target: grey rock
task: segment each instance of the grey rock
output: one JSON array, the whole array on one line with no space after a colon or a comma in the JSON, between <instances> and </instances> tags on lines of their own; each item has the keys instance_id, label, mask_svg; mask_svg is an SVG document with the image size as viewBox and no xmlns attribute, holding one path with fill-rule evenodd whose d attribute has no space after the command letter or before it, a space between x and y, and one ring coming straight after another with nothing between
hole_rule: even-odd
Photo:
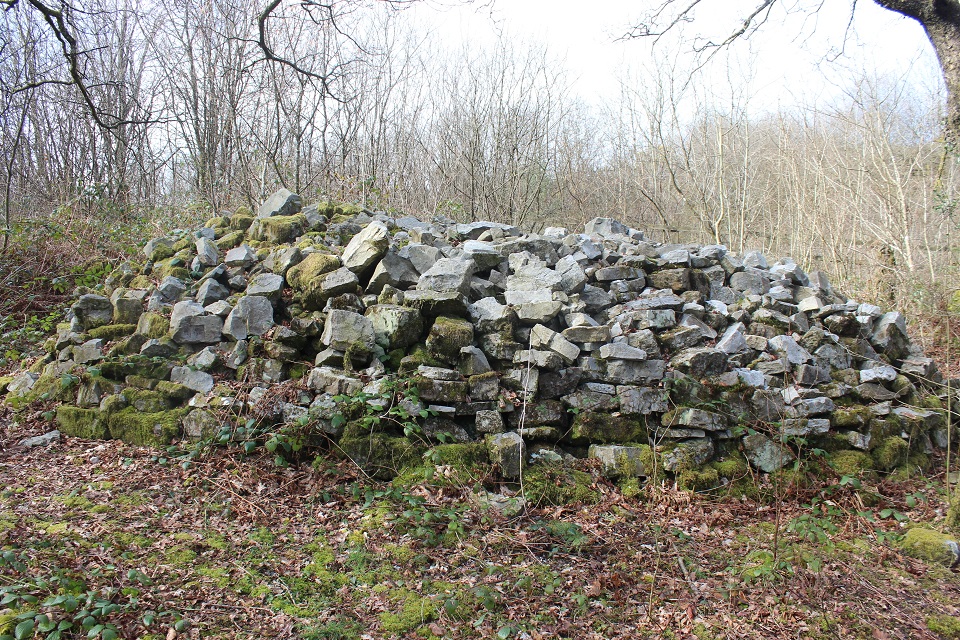
<instances>
[{"instance_id":1,"label":"grey rock","mask_svg":"<svg viewBox=\"0 0 960 640\"><path fill-rule=\"evenodd\" d=\"M661 360L634 361L626 360L611 360L607 364L603 379L608 382L620 385L648 384L663 379L666 369L666 363Z\"/></svg>"},{"instance_id":2,"label":"grey rock","mask_svg":"<svg viewBox=\"0 0 960 640\"><path fill-rule=\"evenodd\" d=\"M104 341L101 339L91 339L75 347L73 351L73 359L78 364L86 364L98 362L104 358L103 353Z\"/></svg>"},{"instance_id":3,"label":"grey rock","mask_svg":"<svg viewBox=\"0 0 960 640\"><path fill-rule=\"evenodd\" d=\"M491 462L500 468L502 475L508 479L519 479L526 462L526 446L522 437L516 431L491 435L487 437L487 445Z\"/></svg>"},{"instance_id":4,"label":"grey rock","mask_svg":"<svg viewBox=\"0 0 960 640\"><path fill-rule=\"evenodd\" d=\"M214 279L210 278L202 282L197 292L195 299L201 306L206 307L218 301L222 301L229 297L230 293L228 289Z\"/></svg>"},{"instance_id":5,"label":"grey rock","mask_svg":"<svg viewBox=\"0 0 960 640\"><path fill-rule=\"evenodd\" d=\"M395 305L375 305L368 308L365 314L371 323L375 342L387 351L395 349L405 349L419 341L423 330L423 323L421 313L413 308Z\"/></svg>"},{"instance_id":6,"label":"grey rock","mask_svg":"<svg viewBox=\"0 0 960 640\"><path fill-rule=\"evenodd\" d=\"M202 266L209 267L216 266L220 260L220 251L216 244L209 239L200 237L202 238L197 239L195 244L197 253L197 259Z\"/></svg>"},{"instance_id":7,"label":"grey rock","mask_svg":"<svg viewBox=\"0 0 960 640\"><path fill-rule=\"evenodd\" d=\"M786 359L791 365L800 365L809 362L813 359L812 355L797 343L793 337L786 335L778 335L768 341L768 347L771 352Z\"/></svg>"},{"instance_id":8,"label":"grey rock","mask_svg":"<svg viewBox=\"0 0 960 640\"><path fill-rule=\"evenodd\" d=\"M398 256L409 261L416 271L420 274L422 274L429 270L442 256L441 250L433 246L422 244L412 243L401 248L398 253Z\"/></svg>"},{"instance_id":9,"label":"grey rock","mask_svg":"<svg viewBox=\"0 0 960 640\"><path fill-rule=\"evenodd\" d=\"M94 294L83 294L71 308L83 329L87 330L98 327L108 325L112 322L114 313L114 308L109 298Z\"/></svg>"},{"instance_id":10,"label":"grey rock","mask_svg":"<svg viewBox=\"0 0 960 640\"><path fill-rule=\"evenodd\" d=\"M669 410L669 392L664 389L645 387L622 386L617 386L617 395L621 412L628 415L632 414L647 415L654 413L662 413Z\"/></svg>"},{"instance_id":11,"label":"grey rock","mask_svg":"<svg viewBox=\"0 0 960 640\"><path fill-rule=\"evenodd\" d=\"M642 361L647 359L647 354L644 350L634 347L622 342L613 342L602 346L599 350L599 357L602 359L613 359Z\"/></svg>"},{"instance_id":12,"label":"grey rock","mask_svg":"<svg viewBox=\"0 0 960 640\"><path fill-rule=\"evenodd\" d=\"M194 370L189 367L183 366L178 367L174 367L171 373L171 381L182 385L196 392L206 394L213 390L214 386L214 378L208 373Z\"/></svg>"},{"instance_id":13,"label":"grey rock","mask_svg":"<svg viewBox=\"0 0 960 640\"><path fill-rule=\"evenodd\" d=\"M584 227L585 233L591 235L598 235L603 237L618 236L625 236L629 234L630 230L627 226L613 219L609 218L597 217L587 222Z\"/></svg>"},{"instance_id":14,"label":"grey rock","mask_svg":"<svg viewBox=\"0 0 960 640\"><path fill-rule=\"evenodd\" d=\"M246 268L251 266L257 262L256 254L251 247L245 244L231 249L225 254L224 263L227 267L239 267Z\"/></svg>"},{"instance_id":15,"label":"grey rock","mask_svg":"<svg viewBox=\"0 0 960 640\"><path fill-rule=\"evenodd\" d=\"M637 478L646 477L654 471L646 468L643 461L644 448L615 445L590 445L587 457L596 459L600 461L601 471L605 477L615 480L623 478Z\"/></svg>"},{"instance_id":16,"label":"grey rock","mask_svg":"<svg viewBox=\"0 0 960 640\"><path fill-rule=\"evenodd\" d=\"M206 409L195 409L185 416L182 421L182 425L185 437L194 440L199 440L212 437L219 433L221 423L213 411Z\"/></svg>"},{"instance_id":17,"label":"grey rock","mask_svg":"<svg viewBox=\"0 0 960 640\"><path fill-rule=\"evenodd\" d=\"M143 253L149 261L156 261L164 259L173 255L175 242L171 238L162 237L152 239L144 246Z\"/></svg>"},{"instance_id":18,"label":"grey rock","mask_svg":"<svg viewBox=\"0 0 960 640\"><path fill-rule=\"evenodd\" d=\"M299 247L286 247L272 251L264 262L264 266L272 272L281 276L285 277L287 272L302 261L304 256Z\"/></svg>"},{"instance_id":19,"label":"grey rock","mask_svg":"<svg viewBox=\"0 0 960 640\"><path fill-rule=\"evenodd\" d=\"M258 218L265 218L275 216L285 216L294 215L300 212L303 206L301 197L284 188L281 188L266 199L259 209L257 215Z\"/></svg>"},{"instance_id":20,"label":"grey rock","mask_svg":"<svg viewBox=\"0 0 960 640\"><path fill-rule=\"evenodd\" d=\"M283 276L272 273L261 273L252 277L249 281L245 292L247 296L262 296L274 301L279 300L282 291L284 286L284 280Z\"/></svg>"},{"instance_id":21,"label":"grey rock","mask_svg":"<svg viewBox=\"0 0 960 640\"><path fill-rule=\"evenodd\" d=\"M750 463L755 467L765 472L770 473L778 470L784 467L794 459L793 453L786 447L775 442L764 435L758 433L744 436L742 440L745 455Z\"/></svg>"},{"instance_id":22,"label":"grey rock","mask_svg":"<svg viewBox=\"0 0 960 640\"><path fill-rule=\"evenodd\" d=\"M379 294L386 285L403 290L418 283L420 274L407 259L401 257L390 248L384 255L376 267L366 288L366 292Z\"/></svg>"},{"instance_id":23,"label":"grey rock","mask_svg":"<svg viewBox=\"0 0 960 640\"><path fill-rule=\"evenodd\" d=\"M274 313L273 306L268 298L256 295L247 295L240 299L224 321L222 330L224 334L236 340L244 340L251 336L260 336L267 332L274 324Z\"/></svg>"},{"instance_id":24,"label":"grey rock","mask_svg":"<svg viewBox=\"0 0 960 640\"><path fill-rule=\"evenodd\" d=\"M421 291L428 291L436 293L447 293L456 292L465 296L469 294L470 286L470 279L475 269L475 263L470 259L440 258L425 272L420 277L417 284L417 289Z\"/></svg>"},{"instance_id":25,"label":"grey rock","mask_svg":"<svg viewBox=\"0 0 960 640\"><path fill-rule=\"evenodd\" d=\"M725 417L718 413L695 408L683 408L664 415L661 422L663 426L670 427L675 427L679 426L693 428L708 431L721 431L727 428L727 421Z\"/></svg>"},{"instance_id":26,"label":"grey rock","mask_svg":"<svg viewBox=\"0 0 960 640\"><path fill-rule=\"evenodd\" d=\"M344 267L359 275L366 273L384 256L389 245L389 232L386 226L377 220L369 224L359 233L354 236L344 249L341 260Z\"/></svg>"},{"instance_id":27,"label":"grey rock","mask_svg":"<svg viewBox=\"0 0 960 640\"><path fill-rule=\"evenodd\" d=\"M329 312L325 322L324 331L321 337L321 342L325 345L344 352L358 342L371 350L375 344L375 334L373 325L370 319L351 311L334 309Z\"/></svg>"},{"instance_id":28,"label":"grey rock","mask_svg":"<svg viewBox=\"0 0 960 640\"><path fill-rule=\"evenodd\" d=\"M512 331L517 321L516 313L510 307L500 304L494 297L486 297L474 303L469 306L469 316L477 331L481 333L490 333L508 331Z\"/></svg>"},{"instance_id":29,"label":"grey rock","mask_svg":"<svg viewBox=\"0 0 960 640\"><path fill-rule=\"evenodd\" d=\"M574 363L580 354L580 348L563 337L563 336L541 324L537 324L531 331L530 338L530 344L533 349L545 349L555 353L559 356L568 364Z\"/></svg>"},{"instance_id":30,"label":"grey rock","mask_svg":"<svg viewBox=\"0 0 960 640\"><path fill-rule=\"evenodd\" d=\"M662 459L663 468L671 473L679 470L698 467L712 458L715 450L713 440L709 438L700 438L680 442L674 449L663 454Z\"/></svg>"},{"instance_id":31,"label":"grey rock","mask_svg":"<svg viewBox=\"0 0 960 640\"><path fill-rule=\"evenodd\" d=\"M174 306L170 323L170 336L177 344L213 344L220 342L224 321L218 316L207 315L203 306L196 302L190 301L181 301Z\"/></svg>"},{"instance_id":32,"label":"grey rock","mask_svg":"<svg viewBox=\"0 0 960 640\"><path fill-rule=\"evenodd\" d=\"M719 350L705 347L703 348L692 348L679 352L671 361L671 366L697 379L721 374L726 370L728 363L726 354Z\"/></svg>"},{"instance_id":33,"label":"grey rock","mask_svg":"<svg viewBox=\"0 0 960 640\"><path fill-rule=\"evenodd\" d=\"M59 442L61 438L61 433L57 429L44 434L23 439L18 442L18 446L29 448L44 446L48 446L56 442Z\"/></svg>"}]
</instances>

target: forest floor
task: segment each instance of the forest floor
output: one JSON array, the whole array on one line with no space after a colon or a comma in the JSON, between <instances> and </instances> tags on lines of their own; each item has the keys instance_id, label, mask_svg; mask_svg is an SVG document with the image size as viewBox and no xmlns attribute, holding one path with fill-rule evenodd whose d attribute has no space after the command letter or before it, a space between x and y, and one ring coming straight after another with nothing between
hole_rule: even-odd
<instances>
[{"instance_id":1,"label":"forest floor","mask_svg":"<svg viewBox=\"0 0 960 640\"><path fill-rule=\"evenodd\" d=\"M594 475L600 503L559 507L542 505L503 511L479 505L478 487L496 488L494 478L451 483L439 468L434 480L400 488L362 478L353 465L322 457L312 464L279 468L268 455L241 456L235 449L211 449L185 466L155 450L70 438L33 450L15 446L21 438L48 430L37 413L37 421L0 423L0 610L0 633L32 638L37 629L63 627L60 637L47 631L37 637L166 638L817 638L960 638L960 581L956 572L905 556L897 543L909 526L942 523L945 507L942 471L903 481L864 482L859 488L831 480L775 487L758 478L753 497L681 491L667 486L644 487L632 496Z\"/></svg>"}]
</instances>

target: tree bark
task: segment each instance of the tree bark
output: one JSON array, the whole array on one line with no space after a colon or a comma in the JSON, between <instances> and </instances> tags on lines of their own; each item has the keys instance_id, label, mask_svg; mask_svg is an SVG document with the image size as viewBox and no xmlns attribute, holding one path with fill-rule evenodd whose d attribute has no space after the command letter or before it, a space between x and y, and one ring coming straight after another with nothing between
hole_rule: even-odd
<instances>
[{"instance_id":1,"label":"tree bark","mask_svg":"<svg viewBox=\"0 0 960 640\"><path fill-rule=\"evenodd\" d=\"M960 2L956 0L874 0L878 5L916 20L922 25L938 57L947 92L947 109L944 127L944 137L947 143L960 149Z\"/></svg>"}]
</instances>

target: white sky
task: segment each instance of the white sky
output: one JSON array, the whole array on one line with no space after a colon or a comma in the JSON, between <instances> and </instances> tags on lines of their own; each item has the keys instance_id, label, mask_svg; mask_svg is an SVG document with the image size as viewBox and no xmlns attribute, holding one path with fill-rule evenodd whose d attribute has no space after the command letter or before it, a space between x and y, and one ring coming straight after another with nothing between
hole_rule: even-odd
<instances>
[{"instance_id":1,"label":"white sky","mask_svg":"<svg viewBox=\"0 0 960 640\"><path fill-rule=\"evenodd\" d=\"M869 0L859 0L850 38L844 38L851 6L848 0L829 0L818 13L788 13L778 4L766 25L748 40L739 43L730 53L751 77L752 103L766 108L787 107L802 100L831 98L845 78L872 72L884 72L907 78L931 90L940 84L936 59L921 27L916 22L884 9ZM650 63L650 41L616 41L650 6L659 5L662 0L495 0L491 7L456 6L434 13L435 7L416 11L433 24L445 42L454 46L466 41L481 45L491 41L497 28L519 39L546 42L552 55L565 59L575 91L590 101L614 100L619 92L619 76L626 68ZM687 28L690 35L697 33L722 41L759 0L704 0L698 10L697 21ZM660 53L690 52L690 44L660 43ZM789 8L821 4L820 0L784 0ZM843 47L843 55L832 61L829 54Z\"/></svg>"}]
</instances>

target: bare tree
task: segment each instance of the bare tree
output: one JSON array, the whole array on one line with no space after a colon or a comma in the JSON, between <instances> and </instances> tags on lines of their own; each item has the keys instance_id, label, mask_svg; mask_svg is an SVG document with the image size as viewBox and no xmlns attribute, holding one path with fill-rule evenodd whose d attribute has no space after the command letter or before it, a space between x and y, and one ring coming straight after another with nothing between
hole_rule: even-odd
<instances>
[{"instance_id":1,"label":"bare tree","mask_svg":"<svg viewBox=\"0 0 960 640\"><path fill-rule=\"evenodd\" d=\"M947 109L944 133L947 140L954 145L960 142L960 4L955 0L872 0L876 5L915 20L923 27L939 59L942 76L947 90ZM788 4L780 0L757 0L753 7L742 16L737 27L719 37L698 37L693 44L696 50L709 55L717 50L753 33L770 19L773 8L778 5L786 6L786 11L813 14L822 8L823 0L803 0ZM683 25L695 21L697 7L709 3L709 0L665 0L627 31L625 38L651 37L657 39ZM851 29L858 0L849 0L850 9L847 30Z\"/></svg>"}]
</instances>

